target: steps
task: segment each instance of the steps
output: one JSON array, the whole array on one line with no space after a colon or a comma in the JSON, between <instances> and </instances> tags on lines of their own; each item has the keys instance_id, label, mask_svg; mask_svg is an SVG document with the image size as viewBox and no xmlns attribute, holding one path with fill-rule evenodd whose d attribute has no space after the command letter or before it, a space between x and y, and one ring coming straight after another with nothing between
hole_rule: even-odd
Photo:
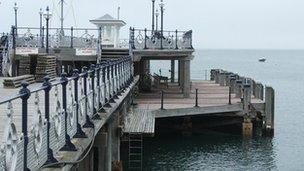
<instances>
[{"instance_id":1,"label":"steps","mask_svg":"<svg viewBox=\"0 0 304 171\"><path fill-rule=\"evenodd\" d=\"M143 150L143 139L142 134L129 134L129 170L142 170L142 166Z\"/></svg>"},{"instance_id":2,"label":"steps","mask_svg":"<svg viewBox=\"0 0 304 171\"><path fill-rule=\"evenodd\" d=\"M109 48L105 48L107 49L102 49L102 52L101 57L103 60L108 59L119 58L123 56L129 56L129 49L119 49Z\"/></svg>"},{"instance_id":3,"label":"steps","mask_svg":"<svg viewBox=\"0 0 304 171\"><path fill-rule=\"evenodd\" d=\"M21 76L13 77L9 78L5 78L3 82L3 86L6 88L16 88L20 87L22 82L25 81L30 84L35 83L35 77L32 75L23 75Z\"/></svg>"}]
</instances>

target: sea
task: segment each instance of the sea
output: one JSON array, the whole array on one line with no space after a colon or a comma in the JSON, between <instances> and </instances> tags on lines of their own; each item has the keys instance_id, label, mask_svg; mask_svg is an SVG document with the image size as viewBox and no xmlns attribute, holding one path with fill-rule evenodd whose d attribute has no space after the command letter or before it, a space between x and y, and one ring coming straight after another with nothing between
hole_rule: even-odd
<instances>
[{"instance_id":1,"label":"sea","mask_svg":"<svg viewBox=\"0 0 304 171\"><path fill-rule=\"evenodd\" d=\"M250 139L245 139L240 135L215 134L199 135L188 137L172 136L149 138L144 140L144 153L143 166L144 170L184 171L201 170L235 170L239 171L248 170L264 171L271 170L294 171L300 171L304 170L304 108L303 110L304 102L304 50L208 50L195 50L194 58L191 62L191 78L200 80L209 79L209 75L210 69L223 69L237 73L244 76L250 77L266 85L271 86L275 89L275 130L273 138L265 137L254 137ZM151 71L157 73L162 72L162 75L169 75L170 61L151 61ZM259 62L259 58L266 58L266 62Z\"/></svg>"}]
</instances>

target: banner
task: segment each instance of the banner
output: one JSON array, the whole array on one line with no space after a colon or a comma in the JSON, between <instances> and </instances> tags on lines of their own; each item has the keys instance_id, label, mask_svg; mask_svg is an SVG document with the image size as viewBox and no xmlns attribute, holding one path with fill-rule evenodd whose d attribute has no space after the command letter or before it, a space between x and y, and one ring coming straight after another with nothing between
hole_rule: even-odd
<instances>
[{"instance_id":1,"label":"banner","mask_svg":"<svg viewBox=\"0 0 304 171\"><path fill-rule=\"evenodd\" d=\"M38 48L34 47L17 47L16 50L16 54L19 55L25 55L34 54L38 54Z\"/></svg>"},{"instance_id":2,"label":"banner","mask_svg":"<svg viewBox=\"0 0 304 171\"><path fill-rule=\"evenodd\" d=\"M92 56L97 55L97 53L96 49L90 48L80 48L76 49L76 56Z\"/></svg>"}]
</instances>

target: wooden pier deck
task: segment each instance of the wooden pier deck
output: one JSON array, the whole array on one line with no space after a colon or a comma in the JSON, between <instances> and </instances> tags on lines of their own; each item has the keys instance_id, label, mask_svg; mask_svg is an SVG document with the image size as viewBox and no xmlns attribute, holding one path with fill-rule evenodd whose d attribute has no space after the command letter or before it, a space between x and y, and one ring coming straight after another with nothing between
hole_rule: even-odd
<instances>
[{"instance_id":1,"label":"wooden pier deck","mask_svg":"<svg viewBox=\"0 0 304 171\"><path fill-rule=\"evenodd\" d=\"M12 118L14 120L12 120L15 124L17 132L17 133L21 133L22 121L22 116L21 112L22 110L21 103L21 99L17 99L12 101L11 100L13 113ZM1 77L3 78L0 78L0 101L2 101L13 97L17 95L18 95L19 92L21 88L4 88L3 86L3 82L5 78ZM31 95L28 101L28 124L29 126L34 124L37 111L37 109L35 103L35 94L31 94ZM5 126L8 120L7 116L8 108L8 103L0 105L0 126L1 124L0 132L0 137L4 137L3 136L5 130ZM41 112L41 116L44 121L44 92L40 90L39 95L39 108ZM50 95L50 108L51 110L55 108L56 104L56 99L54 95L54 89L52 89ZM33 83L35 84L31 84L27 87L31 90L33 90L41 87L43 85L40 83ZM59 85L58 88L58 92L60 98L61 96L61 86ZM29 129L31 129L30 126ZM50 111L53 112L55 111Z\"/></svg>"},{"instance_id":2,"label":"wooden pier deck","mask_svg":"<svg viewBox=\"0 0 304 171\"><path fill-rule=\"evenodd\" d=\"M151 111L147 110L135 109L135 111L131 112L126 118L126 120L123 132L126 133L140 133L146 135L148 134L153 135L155 130L155 116Z\"/></svg>"},{"instance_id":3,"label":"wooden pier deck","mask_svg":"<svg viewBox=\"0 0 304 171\"><path fill-rule=\"evenodd\" d=\"M229 103L229 86L221 86L213 81L193 81L191 85L191 93L189 98L184 98L181 90L177 83L170 83L168 88L163 87L164 95L164 110L160 110L161 106L161 89L152 89L152 92L148 93L140 93L136 100L139 109L143 109L148 107L150 111L157 111L155 115L156 118L161 117L183 115L199 114L210 113L233 112L241 111L242 108L241 103L241 99L235 96L235 94L231 94L231 105L227 103ZM256 104L263 104L263 101L252 96L251 103ZM199 108L193 108L195 105L195 89L198 89L198 104Z\"/></svg>"}]
</instances>

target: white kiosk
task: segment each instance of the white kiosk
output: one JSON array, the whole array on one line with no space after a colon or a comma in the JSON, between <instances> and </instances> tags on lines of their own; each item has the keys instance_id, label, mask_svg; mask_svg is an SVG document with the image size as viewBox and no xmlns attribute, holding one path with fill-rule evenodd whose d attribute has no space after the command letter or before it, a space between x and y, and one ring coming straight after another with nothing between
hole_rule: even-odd
<instances>
[{"instance_id":1,"label":"white kiosk","mask_svg":"<svg viewBox=\"0 0 304 171\"><path fill-rule=\"evenodd\" d=\"M89 21L94 24L99 28L100 26L102 30L102 43L103 47L108 48L118 48L120 42L119 41L120 28L126 25L126 23L122 20L116 19L111 16L112 15L106 14L105 15L99 18L92 20Z\"/></svg>"}]
</instances>

